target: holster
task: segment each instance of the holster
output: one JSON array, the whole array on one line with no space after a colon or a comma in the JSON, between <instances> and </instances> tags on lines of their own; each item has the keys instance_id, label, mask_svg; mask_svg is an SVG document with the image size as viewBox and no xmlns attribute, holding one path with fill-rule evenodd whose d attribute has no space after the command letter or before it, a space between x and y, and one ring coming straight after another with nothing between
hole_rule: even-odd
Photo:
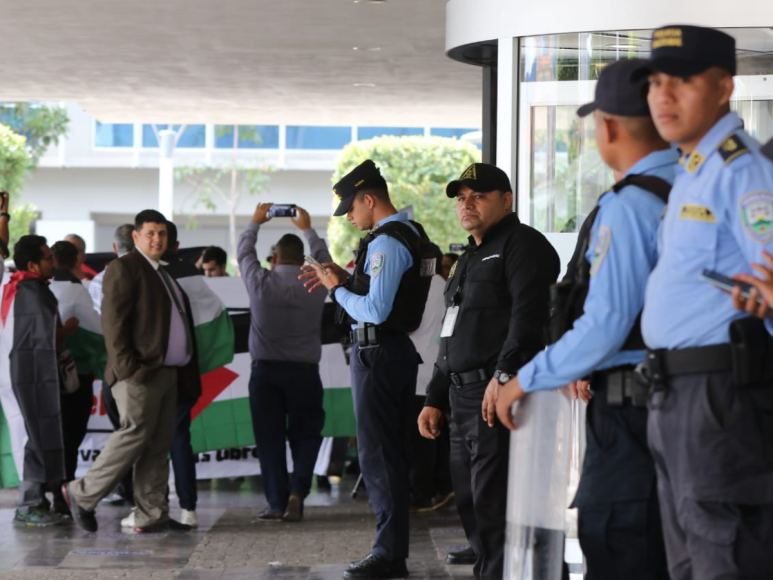
<instances>
[{"instance_id":1,"label":"holster","mask_svg":"<svg viewBox=\"0 0 773 580\"><path fill-rule=\"evenodd\" d=\"M767 330L763 320L748 317L734 321L729 328L734 380L737 389L757 389L773 387L773 340Z\"/></svg>"},{"instance_id":2,"label":"holster","mask_svg":"<svg viewBox=\"0 0 773 580\"><path fill-rule=\"evenodd\" d=\"M369 323L358 323L357 327L353 332L353 341L357 343L360 350L375 348L379 347L381 335L379 327Z\"/></svg>"}]
</instances>

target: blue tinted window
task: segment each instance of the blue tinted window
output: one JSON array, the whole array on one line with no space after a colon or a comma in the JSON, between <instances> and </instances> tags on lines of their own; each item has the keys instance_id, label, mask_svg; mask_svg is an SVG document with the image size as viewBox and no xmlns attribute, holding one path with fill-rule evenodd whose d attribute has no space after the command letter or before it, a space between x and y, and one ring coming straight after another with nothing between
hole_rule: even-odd
<instances>
[{"instance_id":1,"label":"blue tinted window","mask_svg":"<svg viewBox=\"0 0 773 580\"><path fill-rule=\"evenodd\" d=\"M358 127L358 139L363 140L381 136L420 136L424 135L424 129L419 127Z\"/></svg>"},{"instance_id":2,"label":"blue tinted window","mask_svg":"<svg viewBox=\"0 0 773 580\"><path fill-rule=\"evenodd\" d=\"M98 147L133 147L134 141L134 128L133 124L104 124L97 121L95 132L95 145Z\"/></svg>"},{"instance_id":3,"label":"blue tinted window","mask_svg":"<svg viewBox=\"0 0 773 580\"><path fill-rule=\"evenodd\" d=\"M183 148L205 148L206 135L205 125L187 125L183 134L180 138L177 146ZM143 127L143 139L142 143L143 147L152 148L158 147L158 141L152 125L146 123ZM159 131L170 128L176 131L182 126L180 125L156 124L156 130Z\"/></svg>"},{"instance_id":4,"label":"blue tinted window","mask_svg":"<svg viewBox=\"0 0 773 580\"><path fill-rule=\"evenodd\" d=\"M477 129L446 128L431 128L429 133L433 136L436 136L452 138L460 138L464 135L471 132L477 131Z\"/></svg>"},{"instance_id":5,"label":"blue tinted window","mask_svg":"<svg viewBox=\"0 0 773 580\"><path fill-rule=\"evenodd\" d=\"M289 149L321 149L336 150L342 148L351 141L351 127L327 127L305 126L288 126L286 129L286 147Z\"/></svg>"},{"instance_id":6,"label":"blue tinted window","mask_svg":"<svg viewBox=\"0 0 773 580\"><path fill-rule=\"evenodd\" d=\"M239 126L239 138L237 147L247 149L279 149L279 125L249 125L247 126ZM219 125L215 127L215 148L233 148L234 134L233 126Z\"/></svg>"}]
</instances>

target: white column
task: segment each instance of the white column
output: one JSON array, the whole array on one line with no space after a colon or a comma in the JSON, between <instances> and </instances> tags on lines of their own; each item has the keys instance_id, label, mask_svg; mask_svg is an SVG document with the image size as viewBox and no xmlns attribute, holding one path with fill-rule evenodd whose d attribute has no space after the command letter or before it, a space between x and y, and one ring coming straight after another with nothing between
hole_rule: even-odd
<instances>
[{"instance_id":1,"label":"white column","mask_svg":"<svg viewBox=\"0 0 773 580\"><path fill-rule=\"evenodd\" d=\"M174 184L174 162L173 157L177 132L173 130L165 129L158 132L159 150L159 211L169 220L173 220Z\"/></svg>"},{"instance_id":2,"label":"white column","mask_svg":"<svg viewBox=\"0 0 773 580\"><path fill-rule=\"evenodd\" d=\"M500 38L498 42L497 93L497 124L496 147L496 165L504 171L510 179L514 195L514 204L517 209L517 188L518 100L519 74L519 38Z\"/></svg>"}]
</instances>

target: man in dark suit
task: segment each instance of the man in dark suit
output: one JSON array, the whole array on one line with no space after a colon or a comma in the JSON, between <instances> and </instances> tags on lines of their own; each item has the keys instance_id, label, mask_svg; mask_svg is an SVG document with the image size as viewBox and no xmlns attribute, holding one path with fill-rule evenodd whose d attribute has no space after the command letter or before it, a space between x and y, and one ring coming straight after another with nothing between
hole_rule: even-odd
<instances>
[{"instance_id":1,"label":"man in dark suit","mask_svg":"<svg viewBox=\"0 0 773 580\"><path fill-rule=\"evenodd\" d=\"M190 306L184 293L168 272L161 258L167 247L166 218L156 210L144 210L135 217L135 250L112 262L104 278L104 299L102 305L102 324L108 353L105 380L111 389L120 413L120 428L111 435L101 454L84 477L63 486L64 494L76 522L86 531L95 532L98 527L93 509L134 466L135 532L149 532L192 529L169 518L167 497L169 470L168 456L174 438L178 384L200 384Z\"/></svg>"}]
</instances>

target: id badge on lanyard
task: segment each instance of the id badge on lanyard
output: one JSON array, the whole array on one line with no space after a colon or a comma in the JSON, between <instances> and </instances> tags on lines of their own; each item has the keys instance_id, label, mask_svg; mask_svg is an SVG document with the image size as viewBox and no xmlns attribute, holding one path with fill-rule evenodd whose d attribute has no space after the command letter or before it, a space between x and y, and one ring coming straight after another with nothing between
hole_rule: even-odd
<instances>
[{"instance_id":1,"label":"id badge on lanyard","mask_svg":"<svg viewBox=\"0 0 773 580\"><path fill-rule=\"evenodd\" d=\"M459 312L462 293L462 286L466 277L466 270L462 275L458 286L452 299L452 306L447 308L443 322L440 337L443 338L447 338L453 336L454 329Z\"/></svg>"}]
</instances>

